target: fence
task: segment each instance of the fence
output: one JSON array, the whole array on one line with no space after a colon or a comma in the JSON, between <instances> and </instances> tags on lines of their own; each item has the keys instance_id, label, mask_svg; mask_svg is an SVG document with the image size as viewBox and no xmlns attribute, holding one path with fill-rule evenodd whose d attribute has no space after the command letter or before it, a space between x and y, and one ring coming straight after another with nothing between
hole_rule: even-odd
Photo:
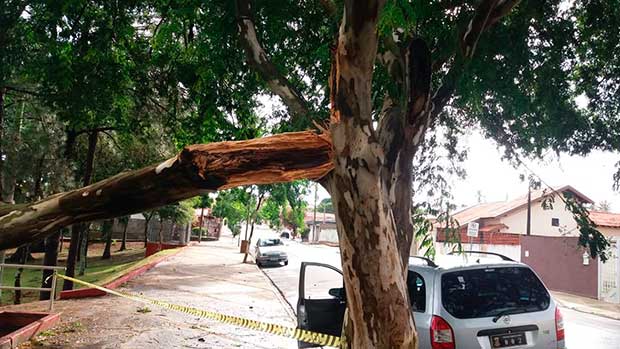
<instances>
[{"instance_id":1,"label":"fence","mask_svg":"<svg viewBox=\"0 0 620 349\"><path fill-rule=\"evenodd\" d=\"M0 266L0 290L20 290L43 291L50 291L50 300L49 311L53 311L56 289L57 270L65 270L65 267L38 265L7 264L3 263ZM47 288L37 287L24 287L6 286L2 285L2 275L5 268L25 269L44 270L52 270L51 280L51 287Z\"/></svg>"}]
</instances>

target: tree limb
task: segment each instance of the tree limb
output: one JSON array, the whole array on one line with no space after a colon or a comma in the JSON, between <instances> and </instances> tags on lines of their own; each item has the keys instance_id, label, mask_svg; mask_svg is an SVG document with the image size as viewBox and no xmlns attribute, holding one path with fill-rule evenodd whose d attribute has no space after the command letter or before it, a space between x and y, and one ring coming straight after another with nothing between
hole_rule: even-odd
<instances>
[{"instance_id":1,"label":"tree limb","mask_svg":"<svg viewBox=\"0 0 620 349\"><path fill-rule=\"evenodd\" d=\"M477 44L482 33L509 13L521 0L484 0L479 5L474 16L470 21L467 27L459 37L459 43L460 51L455 56L452 65L444 77L441 85L434 95L432 101L432 118L434 119L443 109L453 94L456 86L456 82L464 69L466 64L473 56Z\"/></svg>"},{"instance_id":2,"label":"tree limb","mask_svg":"<svg viewBox=\"0 0 620 349\"><path fill-rule=\"evenodd\" d=\"M269 137L244 141L210 143L188 146L178 155L159 164L134 171L122 173L86 187L54 195L32 204L14 205L0 205L0 250L15 247L44 237L68 225L100 219L106 219L149 210L211 191L221 190L243 185L285 182L306 178L318 180L333 169L331 143L328 135L306 131L281 134Z\"/></svg>"},{"instance_id":3,"label":"tree limb","mask_svg":"<svg viewBox=\"0 0 620 349\"><path fill-rule=\"evenodd\" d=\"M288 109L291 114L296 117L303 116L308 116L309 112L308 104L298 90L279 72L277 68L271 61L259 41L256 32L251 6L251 0L236 0L237 16L237 21L239 32L240 40L245 52L248 63L257 70L272 92L279 96Z\"/></svg>"}]
</instances>

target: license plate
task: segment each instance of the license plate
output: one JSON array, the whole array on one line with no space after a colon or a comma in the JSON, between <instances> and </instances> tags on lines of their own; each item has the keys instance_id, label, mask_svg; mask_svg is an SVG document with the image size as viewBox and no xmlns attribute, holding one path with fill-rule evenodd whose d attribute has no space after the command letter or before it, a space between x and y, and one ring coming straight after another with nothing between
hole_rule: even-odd
<instances>
[{"instance_id":1,"label":"license plate","mask_svg":"<svg viewBox=\"0 0 620 349\"><path fill-rule=\"evenodd\" d=\"M275 259L273 258L269 260L272 262L278 262L279 261L276 257Z\"/></svg>"},{"instance_id":2,"label":"license plate","mask_svg":"<svg viewBox=\"0 0 620 349\"><path fill-rule=\"evenodd\" d=\"M515 346L522 345L527 345L525 333L520 333L515 333L491 336L490 339L492 348L502 348Z\"/></svg>"}]
</instances>

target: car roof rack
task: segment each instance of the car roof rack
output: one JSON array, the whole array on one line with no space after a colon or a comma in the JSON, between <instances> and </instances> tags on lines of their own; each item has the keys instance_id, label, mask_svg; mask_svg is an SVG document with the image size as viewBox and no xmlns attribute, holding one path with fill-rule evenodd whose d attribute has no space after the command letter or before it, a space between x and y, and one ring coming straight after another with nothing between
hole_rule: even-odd
<instances>
[{"instance_id":1,"label":"car roof rack","mask_svg":"<svg viewBox=\"0 0 620 349\"><path fill-rule=\"evenodd\" d=\"M414 258L422 260L426 262L427 264L427 266L434 267L438 267L432 260L426 257L420 256L410 256L410 258Z\"/></svg>"},{"instance_id":2,"label":"car roof rack","mask_svg":"<svg viewBox=\"0 0 620 349\"><path fill-rule=\"evenodd\" d=\"M497 256L501 258L502 260L506 261L510 261L514 262L514 260L504 255L498 253L482 251L466 250L462 250L464 251L453 251L447 254L450 254L448 255L467 254L480 254Z\"/></svg>"}]
</instances>

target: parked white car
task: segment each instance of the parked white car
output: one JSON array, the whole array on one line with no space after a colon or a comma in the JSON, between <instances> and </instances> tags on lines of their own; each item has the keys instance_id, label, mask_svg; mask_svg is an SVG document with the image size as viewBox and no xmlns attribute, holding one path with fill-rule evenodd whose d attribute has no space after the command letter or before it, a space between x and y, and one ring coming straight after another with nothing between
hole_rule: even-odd
<instances>
[{"instance_id":1,"label":"parked white car","mask_svg":"<svg viewBox=\"0 0 620 349\"><path fill-rule=\"evenodd\" d=\"M288 265L288 257L285 246L281 239L277 238L269 238L265 239L258 239L255 249L255 253L254 255L256 263L259 267L269 264L281 264Z\"/></svg>"}]
</instances>

